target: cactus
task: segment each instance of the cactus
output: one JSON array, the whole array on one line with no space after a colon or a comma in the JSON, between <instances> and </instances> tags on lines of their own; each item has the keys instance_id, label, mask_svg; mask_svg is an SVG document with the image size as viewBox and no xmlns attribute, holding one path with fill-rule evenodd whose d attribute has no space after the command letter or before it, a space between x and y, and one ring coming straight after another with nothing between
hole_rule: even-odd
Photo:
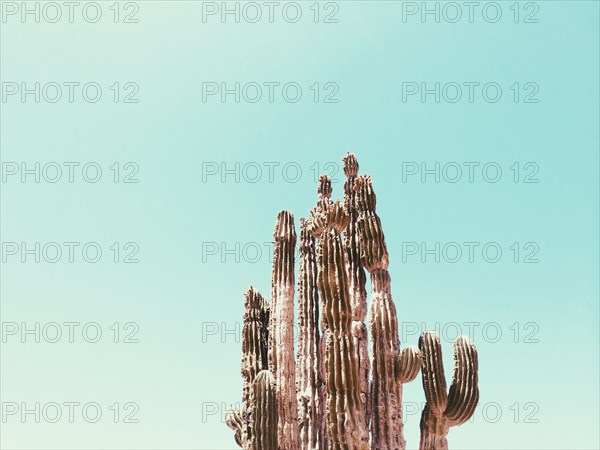
<instances>
[{"instance_id":1,"label":"cactus","mask_svg":"<svg viewBox=\"0 0 600 450\"><path fill-rule=\"evenodd\" d=\"M365 323L367 312L367 295L365 287L366 280L365 271L360 260L360 240L358 229L357 193L354 188L359 168L358 162L355 155L349 153L343 158L344 170L347 179L344 185L344 206L349 217L349 222L345 232L345 245L349 286L350 300L352 307L352 331L359 368L359 381L362 401L365 405L365 418L367 425L370 418L369 385L369 363L367 339L367 328Z\"/></svg>"},{"instance_id":2,"label":"cactus","mask_svg":"<svg viewBox=\"0 0 600 450\"><path fill-rule=\"evenodd\" d=\"M269 337L269 369L275 378L278 402L278 437L279 447L283 450L299 450L299 444L295 372L294 345L294 306L293 302L294 292L294 254L296 243L296 235L293 215L288 211L281 211L278 215L274 232L274 255L272 279L272 301Z\"/></svg>"},{"instance_id":3,"label":"cactus","mask_svg":"<svg viewBox=\"0 0 600 450\"><path fill-rule=\"evenodd\" d=\"M278 417L277 394L275 380L272 374L267 370L263 370L255 378L252 385L252 402L253 431L249 441L249 450L278 450Z\"/></svg>"},{"instance_id":4,"label":"cactus","mask_svg":"<svg viewBox=\"0 0 600 450\"><path fill-rule=\"evenodd\" d=\"M226 417L226 424L235 431L235 439L239 446L246 448L252 434L250 417L251 405L251 386L258 373L268 367L268 337L269 305L259 292L251 286L245 294L245 309L242 334L242 349L241 372L243 380L242 411L236 410L231 410Z\"/></svg>"},{"instance_id":5,"label":"cactus","mask_svg":"<svg viewBox=\"0 0 600 450\"><path fill-rule=\"evenodd\" d=\"M402 420L402 385L414 380L421 369L427 403L421 419L421 450L447 450L446 437L449 427L459 425L471 417L478 401L476 348L468 339L460 337L455 343L455 365L452 385L447 395L439 342L436 334L424 333L419 341L419 349L410 346L400 349L396 308L392 298L388 253L370 177L358 175L358 163L354 155L349 154L343 158L346 179L344 186L344 202L331 200L332 182L328 176L321 176L318 185L318 201L306 220L300 219L298 298L298 353L294 356L294 273L296 238L293 214L282 210L277 217L274 234L274 256L270 304L252 287L246 292L242 352L242 409L229 411L226 418L227 425L234 430L236 443L245 450L400 450L405 448ZM370 305L367 313L365 269L370 273L371 284ZM367 346L367 328L371 344Z\"/></svg>"},{"instance_id":6,"label":"cactus","mask_svg":"<svg viewBox=\"0 0 600 450\"><path fill-rule=\"evenodd\" d=\"M371 402L371 447L380 450L403 450L406 445L403 435L402 412L402 384L415 378L420 364L416 349L408 350L403 360L400 350L396 310L391 293L391 280L388 270L389 258L380 219L376 213L376 200L370 177L358 177L355 183L359 235L361 242L361 256L363 265L371 275L371 303L369 311L369 322L371 338L371 359L372 377L370 398Z\"/></svg>"},{"instance_id":7,"label":"cactus","mask_svg":"<svg viewBox=\"0 0 600 450\"><path fill-rule=\"evenodd\" d=\"M324 343L324 361L326 377L326 418L329 448L333 450L360 450L368 448L368 435L364 412L365 407L360 395L359 367L352 335L352 313L346 268L345 254L340 233L347 227L349 219L340 201L336 200L319 219L311 217L310 232L319 236L318 269L318 285L323 311Z\"/></svg>"},{"instance_id":8,"label":"cactus","mask_svg":"<svg viewBox=\"0 0 600 450\"><path fill-rule=\"evenodd\" d=\"M233 408L228 411L225 417L225 421L227 425L230 428L235 431L234 439L239 446L245 449L247 448L247 430L248 424L246 420L242 418L242 415L238 409Z\"/></svg>"},{"instance_id":9,"label":"cactus","mask_svg":"<svg viewBox=\"0 0 600 450\"><path fill-rule=\"evenodd\" d=\"M302 450L319 449L324 449L324 431L323 422L324 418L323 389L319 371L321 365L320 350L319 314L317 281L316 243L314 238L308 231L305 219L300 219L300 257L298 287L298 308L299 312L298 323L298 350L296 370L296 378L298 385L297 396L298 400L300 444Z\"/></svg>"},{"instance_id":10,"label":"cactus","mask_svg":"<svg viewBox=\"0 0 600 450\"><path fill-rule=\"evenodd\" d=\"M242 355L241 372L244 383L242 401L244 408L248 408L250 400L250 391L252 383L259 372L268 368L268 327L270 312L268 303L262 296L262 295L251 286L245 295L245 310L242 334Z\"/></svg>"},{"instance_id":11,"label":"cactus","mask_svg":"<svg viewBox=\"0 0 600 450\"><path fill-rule=\"evenodd\" d=\"M452 384L447 395L440 340L434 332L423 332L418 343L422 353L422 379L427 402L423 412L420 425L421 431L420 450L448 450L447 435L450 427L460 425L467 421L473 414L479 400L478 379L478 360L476 347L467 337L461 336L456 339L454 345L454 357L455 363Z\"/></svg>"}]
</instances>

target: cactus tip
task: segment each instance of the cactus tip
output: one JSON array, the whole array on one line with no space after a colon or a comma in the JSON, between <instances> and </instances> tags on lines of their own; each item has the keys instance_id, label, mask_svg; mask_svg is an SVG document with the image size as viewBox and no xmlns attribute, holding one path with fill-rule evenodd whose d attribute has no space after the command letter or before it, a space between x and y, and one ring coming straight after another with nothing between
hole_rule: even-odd
<instances>
[{"instance_id":1,"label":"cactus tip","mask_svg":"<svg viewBox=\"0 0 600 450\"><path fill-rule=\"evenodd\" d=\"M294 225L294 217L291 212L286 210L281 210L278 214L274 231L274 238L275 242L289 241L291 240L295 241L296 235Z\"/></svg>"},{"instance_id":2,"label":"cactus tip","mask_svg":"<svg viewBox=\"0 0 600 450\"><path fill-rule=\"evenodd\" d=\"M359 166L358 162L355 155L349 152L348 152L346 156L342 158L344 165L344 172L347 177L355 176L358 174Z\"/></svg>"},{"instance_id":3,"label":"cactus tip","mask_svg":"<svg viewBox=\"0 0 600 450\"><path fill-rule=\"evenodd\" d=\"M319 198L330 198L332 193L331 178L327 175L320 175L319 180L317 191Z\"/></svg>"}]
</instances>

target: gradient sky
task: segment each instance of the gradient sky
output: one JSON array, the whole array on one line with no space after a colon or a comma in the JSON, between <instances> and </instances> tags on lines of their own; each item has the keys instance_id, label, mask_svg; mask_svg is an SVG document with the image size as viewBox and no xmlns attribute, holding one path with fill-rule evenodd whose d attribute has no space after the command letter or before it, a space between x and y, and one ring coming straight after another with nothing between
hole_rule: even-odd
<instances>
[{"instance_id":1,"label":"gradient sky","mask_svg":"<svg viewBox=\"0 0 600 450\"><path fill-rule=\"evenodd\" d=\"M3 323L0 394L4 410L0 446L9 449L234 449L233 436L221 419L229 404L241 401L240 340L243 294L250 283L269 296L272 230L278 210L290 209L298 222L316 202L316 174L327 171L335 178L333 197L342 196L341 158L348 150L357 153L361 172L371 174L390 255L390 268L403 345L417 345L420 329L440 329L447 377L452 377L452 340L457 333L471 333L479 351L481 404L471 422L450 430L449 443L453 449L598 449L598 434L598 291L599 5L594 1L498 2L502 16L491 24L493 10L475 11L471 24L466 8L458 23L450 23L451 11L440 2L440 21L404 15L411 2L347 1L320 5L316 24L313 2L299 2L302 18L291 24L276 10L272 24L264 17L257 23L202 15L212 4L190 1L144 1L128 6L121 2L116 24L112 2L100 2L102 18L89 24L77 10L70 24L66 8L57 24L3 12L0 35L2 93L40 83L40 101L8 94L1 102L2 217L1 319ZM418 446L418 425L424 396L419 378L404 389L407 448ZM85 101L78 87L70 103L64 83L98 83L103 94L96 104ZM98 404L103 416L95 423L78 408L70 424L65 403ZM240 82L240 102L207 93L213 86L233 88ZM430 90L440 83L440 98L402 95L422 83ZM80 250L89 242L103 250L99 263L86 263ZM45 182L64 163L77 163L72 184L66 173L55 183ZM281 88L289 82L302 87L302 97L295 103L284 100ZM481 88L490 83L503 89L498 102L485 101ZM102 169L98 183L85 182L82 167ZM40 164L40 184L30 174L21 182L21 162L31 169ZM22 252L40 242L40 264ZM54 87L53 82L64 87L62 100L49 104ZM63 418L51 424L53 401L62 406ZM22 407L32 409L40 403L40 424L32 413L21 418ZM249 103L257 83L264 90L261 101ZM52 241L64 251L58 263L47 262L54 257ZM65 242L79 243L70 263ZM71 344L65 322L78 322ZM62 339L53 341L53 322L60 324ZM40 339L21 332L38 324ZM464 89L461 101L451 103L457 85ZM422 165L439 173L420 179ZM269 82L277 83L272 104L268 99ZM471 103L466 83L478 83ZM464 171L456 182L448 182L458 166ZM103 334L97 343L88 342L98 327ZM490 262L497 247L503 252L497 263ZM471 262L465 241L476 248ZM20 412L7 415L15 403Z\"/></svg>"}]
</instances>

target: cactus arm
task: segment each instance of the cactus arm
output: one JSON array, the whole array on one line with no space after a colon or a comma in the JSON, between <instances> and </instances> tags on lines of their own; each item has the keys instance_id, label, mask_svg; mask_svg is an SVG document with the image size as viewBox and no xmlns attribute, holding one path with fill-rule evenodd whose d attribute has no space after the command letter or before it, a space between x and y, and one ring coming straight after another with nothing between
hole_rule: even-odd
<instances>
[{"instance_id":1,"label":"cactus arm","mask_svg":"<svg viewBox=\"0 0 600 450\"><path fill-rule=\"evenodd\" d=\"M451 426L455 426L460 425L470 419L474 412L479 399L478 380L478 357L475 345L466 337L461 336L456 339L454 346L454 357L455 361L453 379L449 392L448 401L448 405L445 412L445 416L449 421Z\"/></svg>"},{"instance_id":2,"label":"cactus arm","mask_svg":"<svg viewBox=\"0 0 600 450\"><path fill-rule=\"evenodd\" d=\"M263 370L257 376L252 385L252 403L253 433L250 441L249 450L278 450L278 420L277 395L275 381L273 376L268 370Z\"/></svg>"},{"instance_id":3,"label":"cactus arm","mask_svg":"<svg viewBox=\"0 0 600 450\"><path fill-rule=\"evenodd\" d=\"M427 400L427 404L422 414L420 450L447 450L448 446L446 437L450 427L459 425L467 421L472 415L477 405L479 394L477 385L478 379L478 367L477 352L473 343L467 338L462 336L457 338L454 345L454 357L455 363L452 383L449 396L446 392L446 385L442 361L441 346L439 338L434 332L424 332L421 336L419 344L422 354L422 367L423 385Z\"/></svg>"},{"instance_id":4,"label":"cactus arm","mask_svg":"<svg viewBox=\"0 0 600 450\"><path fill-rule=\"evenodd\" d=\"M277 392L278 418L279 422L278 431L278 442L281 450L299 450L299 437L298 430L294 348L294 255L296 240L293 215L288 211L281 211L278 215L273 236L274 240L274 253L272 283L272 301L270 321L269 344L269 371L274 375Z\"/></svg>"},{"instance_id":5,"label":"cactus arm","mask_svg":"<svg viewBox=\"0 0 600 450\"><path fill-rule=\"evenodd\" d=\"M447 406L447 399L446 382L444 374L441 345L439 337L434 332L424 332L421 336L419 342L419 347L422 353L422 374L423 386L428 406L432 414L437 415L443 414Z\"/></svg>"},{"instance_id":6,"label":"cactus arm","mask_svg":"<svg viewBox=\"0 0 600 450\"><path fill-rule=\"evenodd\" d=\"M246 441L245 436L246 421L243 419L241 414L239 410L232 407L227 413L225 417L225 421L228 427L235 431L234 438L239 447L243 448Z\"/></svg>"},{"instance_id":7,"label":"cactus arm","mask_svg":"<svg viewBox=\"0 0 600 450\"><path fill-rule=\"evenodd\" d=\"M446 436L448 432L448 425L443 415L448 403L440 339L434 332L424 332L419 339L419 346L422 356L422 379L427 403L423 411L420 425L421 429L420 450L447 450L448 446Z\"/></svg>"},{"instance_id":8,"label":"cactus arm","mask_svg":"<svg viewBox=\"0 0 600 450\"><path fill-rule=\"evenodd\" d=\"M414 380L418 374L421 367L421 354L418 348L413 346L409 346L402 349L398 362L398 376L402 384L410 382Z\"/></svg>"}]
</instances>

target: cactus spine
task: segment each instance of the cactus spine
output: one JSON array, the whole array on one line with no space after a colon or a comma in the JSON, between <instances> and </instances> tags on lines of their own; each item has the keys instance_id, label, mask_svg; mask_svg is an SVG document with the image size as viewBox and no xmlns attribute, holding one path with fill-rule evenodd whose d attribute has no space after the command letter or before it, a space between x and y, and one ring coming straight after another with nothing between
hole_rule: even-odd
<instances>
[{"instance_id":1,"label":"cactus spine","mask_svg":"<svg viewBox=\"0 0 600 450\"><path fill-rule=\"evenodd\" d=\"M269 369L275 378L278 402L278 442L281 450L299 450L299 439L298 430L294 348L294 306L293 302L294 292L294 254L296 243L296 235L293 215L288 211L281 211L278 215L274 232L274 255L272 281L272 301L269 340Z\"/></svg>"},{"instance_id":2,"label":"cactus spine","mask_svg":"<svg viewBox=\"0 0 600 450\"><path fill-rule=\"evenodd\" d=\"M448 395L446 391L446 381L444 373L440 340L434 332L425 332L420 337L419 344L422 354L422 377L427 403L423 411L420 425L421 431L420 450L448 450L448 445L446 436L451 426L458 426L467 421L473 414L479 400L478 379L478 360L476 347L467 337L461 336L457 338L454 344L454 357L455 363L452 384Z\"/></svg>"},{"instance_id":3,"label":"cactus spine","mask_svg":"<svg viewBox=\"0 0 600 450\"><path fill-rule=\"evenodd\" d=\"M298 284L299 338L297 362L294 358L294 255L296 240L293 215L287 211L280 211L275 226L271 305L251 287L246 294L242 349L243 411L230 411L226 418L227 425L235 431L235 441L245 450L401 450L405 448L402 421L402 384L412 381L421 369L427 404L422 414L420 450L446 450L448 428L462 424L472 416L478 400L477 375L477 353L474 345L466 338L458 338L454 347L455 366L452 386L447 394L439 340L433 333L424 333L419 340L419 348L407 347L400 350L396 309L392 298L388 254L370 177L358 176L358 161L349 153L344 159L344 203L331 200L331 179L325 175L319 179L317 206L311 211L308 220L300 222L300 258ZM371 302L368 313L368 329L371 335L368 355L367 345L365 269L371 274Z\"/></svg>"}]
</instances>

